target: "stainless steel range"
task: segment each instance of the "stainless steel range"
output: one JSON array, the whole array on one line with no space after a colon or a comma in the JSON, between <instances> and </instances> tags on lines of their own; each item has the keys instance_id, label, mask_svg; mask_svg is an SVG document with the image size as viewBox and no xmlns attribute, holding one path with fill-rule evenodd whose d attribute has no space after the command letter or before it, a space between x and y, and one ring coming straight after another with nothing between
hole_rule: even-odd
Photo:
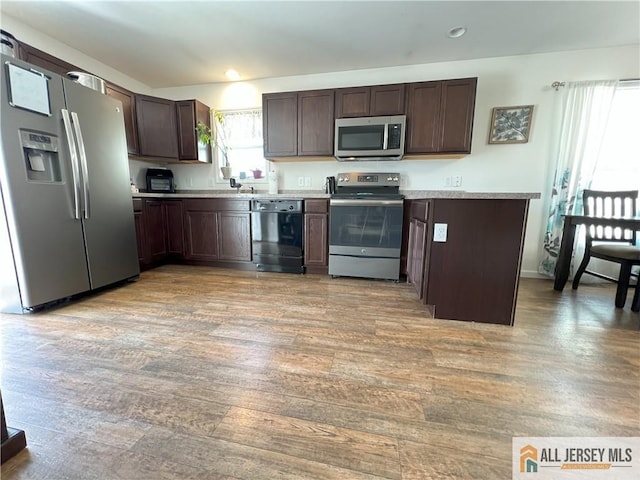
<instances>
[{"instance_id":1,"label":"stainless steel range","mask_svg":"<svg viewBox=\"0 0 640 480\"><path fill-rule=\"evenodd\" d=\"M399 194L400 173L360 173L340 173L336 180L336 192L330 200L329 257L329 275L334 276L346 276L398 280L400 272L400 256L402 240L403 206L403 196Z\"/></svg>"}]
</instances>

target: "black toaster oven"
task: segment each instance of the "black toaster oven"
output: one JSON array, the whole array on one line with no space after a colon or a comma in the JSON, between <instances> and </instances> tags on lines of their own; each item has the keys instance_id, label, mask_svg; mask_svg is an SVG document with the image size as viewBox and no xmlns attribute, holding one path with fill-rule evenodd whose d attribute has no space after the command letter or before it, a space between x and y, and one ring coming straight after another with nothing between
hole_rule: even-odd
<instances>
[{"instance_id":1,"label":"black toaster oven","mask_svg":"<svg viewBox=\"0 0 640 480\"><path fill-rule=\"evenodd\" d=\"M147 192L154 193L175 193L175 188L173 172L169 169L153 168L147 168L146 179Z\"/></svg>"}]
</instances>

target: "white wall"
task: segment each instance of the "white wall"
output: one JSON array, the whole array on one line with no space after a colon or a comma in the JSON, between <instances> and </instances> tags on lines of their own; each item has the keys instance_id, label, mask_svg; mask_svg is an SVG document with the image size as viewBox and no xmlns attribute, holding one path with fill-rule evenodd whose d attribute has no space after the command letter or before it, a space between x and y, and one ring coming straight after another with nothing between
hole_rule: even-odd
<instances>
[{"instance_id":1,"label":"white wall","mask_svg":"<svg viewBox=\"0 0 640 480\"><path fill-rule=\"evenodd\" d=\"M321 190L326 176L353 170L400 172L406 179L408 190L444 189L444 176L462 175L462 191L537 192L548 194L553 169L551 151L553 134L554 102L558 95L550 86L553 81L574 81L594 79L640 78L639 46L613 48L506 57L410 66L269 79L232 84L216 84L154 90L154 95L175 99L197 98L215 109L260 107L262 93L301 90L472 77L478 76L478 85L471 156L456 160L409 160L398 162L367 162L359 163L315 162L277 163L281 188L298 191L298 176L312 176L311 190ZM487 139L492 107L534 104L533 122L529 142L525 144L489 145ZM531 201L523 261L523 273L533 275L537 270L540 244L546 219L546 202L542 199ZM214 176L212 165L171 165L181 188L208 189L208 179Z\"/></svg>"}]
</instances>

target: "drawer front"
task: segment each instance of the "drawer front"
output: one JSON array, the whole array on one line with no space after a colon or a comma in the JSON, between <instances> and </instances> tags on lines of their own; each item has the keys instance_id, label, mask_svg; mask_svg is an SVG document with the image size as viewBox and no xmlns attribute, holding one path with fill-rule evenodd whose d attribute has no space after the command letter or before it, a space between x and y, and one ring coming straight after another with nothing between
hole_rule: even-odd
<instances>
[{"instance_id":1,"label":"drawer front","mask_svg":"<svg viewBox=\"0 0 640 480\"><path fill-rule=\"evenodd\" d=\"M185 199L183 200L186 210L195 211L243 211L247 212L250 211L250 200L238 199Z\"/></svg>"},{"instance_id":2,"label":"drawer front","mask_svg":"<svg viewBox=\"0 0 640 480\"><path fill-rule=\"evenodd\" d=\"M304 202L304 213L328 213L328 199L305 199Z\"/></svg>"},{"instance_id":3,"label":"drawer front","mask_svg":"<svg viewBox=\"0 0 640 480\"><path fill-rule=\"evenodd\" d=\"M415 218L425 222L428 220L428 200L412 200L410 208L410 218Z\"/></svg>"},{"instance_id":4,"label":"drawer front","mask_svg":"<svg viewBox=\"0 0 640 480\"><path fill-rule=\"evenodd\" d=\"M134 198L133 200L132 198L133 208L134 212L142 212L143 208L143 200L140 198Z\"/></svg>"}]
</instances>

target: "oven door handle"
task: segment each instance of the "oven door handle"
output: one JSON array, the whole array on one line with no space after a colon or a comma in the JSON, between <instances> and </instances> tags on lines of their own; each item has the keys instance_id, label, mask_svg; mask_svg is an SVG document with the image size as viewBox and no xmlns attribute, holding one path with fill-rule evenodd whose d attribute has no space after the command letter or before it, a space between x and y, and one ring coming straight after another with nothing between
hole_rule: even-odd
<instances>
[{"instance_id":1,"label":"oven door handle","mask_svg":"<svg viewBox=\"0 0 640 480\"><path fill-rule=\"evenodd\" d=\"M372 199L330 199L330 206L397 206L403 206L403 200L401 199L388 200Z\"/></svg>"}]
</instances>

